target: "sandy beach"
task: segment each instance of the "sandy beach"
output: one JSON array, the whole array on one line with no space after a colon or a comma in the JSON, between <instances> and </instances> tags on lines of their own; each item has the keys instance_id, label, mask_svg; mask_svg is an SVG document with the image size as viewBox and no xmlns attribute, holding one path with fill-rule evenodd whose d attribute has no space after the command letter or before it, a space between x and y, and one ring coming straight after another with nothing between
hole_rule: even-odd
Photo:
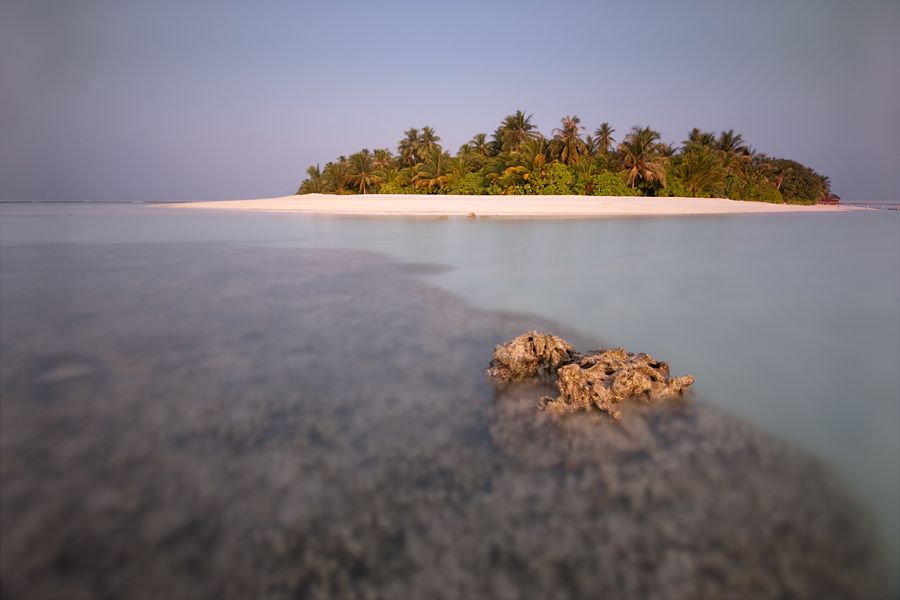
<instances>
[{"instance_id":1,"label":"sandy beach","mask_svg":"<svg viewBox=\"0 0 900 600\"><path fill-rule=\"evenodd\" d=\"M848 207L784 205L713 198L562 196L461 196L439 195L354 195L306 194L271 198L238 200L174 203L160 205L170 208L287 212L318 214L367 216L460 217L533 218L590 218L594 217L785 213L802 212L842 212L854 209Z\"/></svg>"}]
</instances>

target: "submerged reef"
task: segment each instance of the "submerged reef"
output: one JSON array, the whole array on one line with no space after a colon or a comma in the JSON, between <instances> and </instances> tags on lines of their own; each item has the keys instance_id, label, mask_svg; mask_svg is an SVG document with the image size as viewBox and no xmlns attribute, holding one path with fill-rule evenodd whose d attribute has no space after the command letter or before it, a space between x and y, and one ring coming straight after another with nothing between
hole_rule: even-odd
<instances>
[{"instance_id":1,"label":"submerged reef","mask_svg":"<svg viewBox=\"0 0 900 600\"><path fill-rule=\"evenodd\" d=\"M553 392L563 370L593 366L574 350L602 344L534 316L483 311L415 276L430 269L365 252L238 244L152 244L13 245L0 251L0 532L0 597L33 600L84 598L264 598L269 600L391 598L667 598L895 598L865 506L817 459L701 399L617 402L621 421L595 408L564 416L535 408L540 397ZM494 367L508 379L491 387L482 372L494 345L530 330L557 331L575 347L548 335L513 349Z\"/></svg>"},{"instance_id":2,"label":"submerged reef","mask_svg":"<svg viewBox=\"0 0 900 600\"><path fill-rule=\"evenodd\" d=\"M538 403L540 408L553 412L566 412L596 408L615 419L621 419L621 412L615 405L630 398L652 401L663 401L681 396L695 379L690 375L671 378L669 365L646 354L634 354L622 348L601 349L583 354L577 353L572 345L560 337L532 330L496 347L488 371L488 376L501 385L531 379L549 379L555 376L558 397L543 396Z\"/></svg>"}]
</instances>

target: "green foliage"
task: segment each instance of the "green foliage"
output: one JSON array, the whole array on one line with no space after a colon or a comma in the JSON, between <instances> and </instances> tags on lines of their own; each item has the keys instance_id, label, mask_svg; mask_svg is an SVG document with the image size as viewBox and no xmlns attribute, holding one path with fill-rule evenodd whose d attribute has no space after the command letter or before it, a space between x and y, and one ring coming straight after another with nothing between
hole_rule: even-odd
<instances>
[{"instance_id":1,"label":"green foliage","mask_svg":"<svg viewBox=\"0 0 900 600\"><path fill-rule=\"evenodd\" d=\"M469 172L478 172L491 164L491 158L484 154L473 152L459 154L465 160L466 167Z\"/></svg>"},{"instance_id":2,"label":"green foliage","mask_svg":"<svg viewBox=\"0 0 900 600\"><path fill-rule=\"evenodd\" d=\"M716 144L715 134L710 132L705 132L695 127L688 133L688 138L682 141L684 151L688 151L700 147L713 148Z\"/></svg>"},{"instance_id":3,"label":"green foliage","mask_svg":"<svg viewBox=\"0 0 900 600\"><path fill-rule=\"evenodd\" d=\"M492 137L491 148L491 154L494 155L502 151L511 151L517 149L520 144L530 139L535 139L542 137L535 126L531 121L532 115L526 115L521 109L515 113L504 118L500 125L495 131Z\"/></svg>"},{"instance_id":4,"label":"green foliage","mask_svg":"<svg viewBox=\"0 0 900 600\"><path fill-rule=\"evenodd\" d=\"M370 193L384 181L383 172L377 169L373 161L372 155L366 148L364 150L349 157L348 161L350 165L351 173L351 185L355 190L363 194Z\"/></svg>"},{"instance_id":5,"label":"green foliage","mask_svg":"<svg viewBox=\"0 0 900 600\"><path fill-rule=\"evenodd\" d=\"M694 128L679 148L661 142L659 133L648 127L634 127L615 148L612 136L615 130L604 122L588 137L577 117L564 117L550 139L543 137L524 110L506 116L490 138L482 132L461 146L455 157L441 149L440 138L430 126L408 129L397 145L397 156L389 149L363 150L325 165L309 167L296 194L317 193L351 194L356 193L406 194L411 193L487 195L514 194L561 195L577 194L619 196L623 195L717 197L777 203L812 204L831 195L829 179L793 160L772 158L754 151L734 129L715 134Z\"/></svg>"},{"instance_id":6,"label":"green foliage","mask_svg":"<svg viewBox=\"0 0 900 600\"><path fill-rule=\"evenodd\" d=\"M438 143L441 139L432 127L426 125L422 128L420 137L418 141L418 154L421 161L427 160L435 151L440 152L442 149L441 145Z\"/></svg>"},{"instance_id":7,"label":"green foliage","mask_svg":"<svg viewBox=\"0 0 900 600\"><path fill-rule=\"evenodd\" d=\"M758 162L760 167L780 192L786 202L792 204L814 204L820 199L828 197L831 193L829 180L812 169L796 161L785 159L770 159L766 158Z\"/></svg>"},{"instance_id":8,"label":"green foliage","mask_svg":"<svg viewBox=\"0 0 900 600\"><path fill-rule=\"evenodd\" d=\"M414 194L419 192L413 187L393 182L389 182L381 185L378 193L383 194Z\"/></svg>"},{"instance_id":9,"label":"green foliage","mask_svg":"<svg viewBox=\"0 0 900 600\"><path fill-rule=\"evenodd\" d=\"M731 174L725 177L724 188L724 193L727 198L738 200L746 200L780 204L784 202L781 194L765 177L759 176L743 176Z\"/></svg>"},{"instance_id":10,"label":"green foliage","mask_svg":"<svg viewBox=\"0 0 900 600\"><path fill-rule=\"evenodd\" d=\"M454 195L484 195L487 191L487 187L485 183L485 178L481 172L468 173L457 179L447 188L446 193Z\"/></svg>"},{"instance_id":11,"label":"green foliage","mask_svg":"<svg viewBox=\"0 0 900 600\"><path fill-rule=\"evenodd\" d=\"M430 194L441 193L447 186L451 177L451 159L448 153L442 152L439 147L432 147L421 163L417 165L416 172L412 179L413 186L422 192Z\"/></svg>"},{"instance_id":12,"label":"green foliage","mask_svg":"<svg viewBox=\"0 0 900 600\"><path fill-rule=\"evenodd\" d=\"M632 190L629 186L624 175L607 171L604 171L591 176L591 194L597 196L626 196L637 195L635 190Z\"/></svg>"},{"instance_id":13,"label":"green foliage","mask_svg":"<svg viewBox=\"0 0 900 600\"><path fill-rule=\"evenodd\" d=\"M524 165L522 156L517 153L509 153L495 158L491 165L484 170L485 181L489 183L489 193L508 194L528 193L523 188L532 174L528 166Z\"/></svg>"},{"instance_id":14,"label":"green foliage","mask_svg":"<svg viewBox=\"0 0 900 600\"><path fill-rule=\"evenodd\" d=\"M566 116L561 121L561 127L553 131L553 137L550 144L551 156L565 165L574 165L584 156L589 155L589 147L581 135L583 128L580 124L580 119L576 116Z\"/></svg>"},{"instance_id":15,"label":"green foliage","mask_svg":"<svg viewBox=\"0 0 900 600\"><path fill-rule=\"evenodd\" d=\"M553 162L542 171L534 176L529 178L528 188L530 193L540 195L570 195L576 193L575 182L575 175L572 169L561 163L557 162Z\"/></svg>"},{"instance_id":16,"label":"green foliage","mask_svg":"<svg viewBox=\"0 0 900 600\"><path fill-rule=\"evenodd\" d=\"M419 159L420 137L418 128L411 128L404 132L404 138L398 142L398 152L401 158L401 162L403 166L410 166L415 165Z\"/></svg>"},{"instance_id":17,"label":"green foliage","mask_svg":"<svg viewBox=\"0 0 900 600\"><path fill-rule=\"evenodd\" d=\"M607 155L610 151L615 141L612 136L615 131L608 122L604 122L594 132L596 148L596 152L602 155Z\"/></svg>"},{"instance_id":18,"label":"green foliage","mask_svg":"<svg viewBox=\"0 0 900 600\"><path fill-rule=\"evenodd\" d=\"M667 177L667 186L657 195L669 197L690 197L683 178L677 171L672 171Z\"/></svg>"},{"instance_id":19,"label":"green foliage","mask_svg":"<svg viewBox=\"0 0 900 600\"><path fill-rule=\"evenodd\" d=\"M673 170L679 177L683 183L684 191L692 197L718 197L723 194L725 179L727 172L719 152L707 146L696 146L681 155L677 168Z\"/></svg>"},{"instance_id":20,"label":"green foliage","mask_svg":"<svg viewBox=\"0 0 900 600\"><path fill-rule=\"evenodd\" d=\"M627 179L633 190L640 182L642 191L647 195L656 195L656 191L661 187L665 187L665 180L667 159L663 154L659 141L661 135L648 127L642 128L635 125L620 145L618 151L622 157L622 162Z\"/></svg>"},{"instance_id":21,"label":"green foliage","mask_svg":"<svg viewBox=\"0 0 900 600\"><path fill-rule=\"evenodd\" d=\"M494 181L487 186L486 191L486 195L506 195L507 191L505 190L509 188L504 188L499 185Z\"/></svg>"},{"instance_id":22,"label":"green foliage","mask_svg":"<svg viewBox=\"0 0 900 600\"><path fill-rule=\"evenodd\" d=\"M659 187L656 191L656 196L661 197L688 197L690 196L685 187L684 180L680 173L680 165L681 157L677 156L668 161L665 167L666 187ZM644 194L639 190L635 190L638 196Z\"/></svg>"},{"instance_id":23,"label":"green foliage","mask_svg":"<svg viewBox=\"0 0 900 600\"><path fill-rule=\"evenodd\" d=\"M723 187L724 187L724 194L726 198L737 200L744 200L746 195L745 182L741 179L732 174L726 176Z\"/></svg>"},{"instance_id":24,"label":"green foliage","mask_svg":"<svg viewBox=\"0 0 900 600\"><path fill-rule=\"evenodd\" d=\"M773 186L767 183L751 183L747 188L747 200L751 200L772 203L781 204L785 202L780 191ZM815 203L810 201L810 204Z\"/></svg>"},{"instance_id":25,"label":"green foliage","mask_svg":"<svg viewBox=\"0 0 900 600\"><path fill-rule=\"evenodd\" d=\"M340 156L337 162L331 162L327 163L322 173L323 187L323 192L343 194L348 192L351 182L352 174L350 164L346 157Z\"/></svg>"},{"instance_id":26,"label":"green foliage","mask_svg":"<svg viewBox=\"0 0 900 600\"><path fill-rule=\"evenodd\" d=\"M735 133L732 128L727 131L722 131L719 136L713 144L715 148L725 153L740 154L747 155L751 154L751 149L744 143L743 136L739 133Z\"/></svg>"},{"instance_id":27,"label":"green foliage","mask_svg":"<svg viewBox=\"0 0 900 600\"><path fill-rule=\"evenodd\" d=\"M308 167L307 172L307 177L300 185L296 194L320 193L324 191L324 182L322 176L322 171L318 165Z\"/></svg>"}]
</instances>

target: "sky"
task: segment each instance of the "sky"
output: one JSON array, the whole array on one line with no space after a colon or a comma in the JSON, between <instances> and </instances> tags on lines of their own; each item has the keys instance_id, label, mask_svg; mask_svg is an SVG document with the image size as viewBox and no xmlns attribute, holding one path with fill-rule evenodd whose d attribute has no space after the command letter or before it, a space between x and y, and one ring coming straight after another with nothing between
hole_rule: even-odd
<instances>
[{"instance_id":1,"label":"sky","mask_svg":"<svg viewBox=\"0 0 900 600\"><path fill-rule=\"evenodd\" d=\"M846 200L895 200L900 198L900 2L873 0L638 1L634 2L566 1L257 2L141 0L4 0L0 5L0 200L175 200L277 196L294 193L308 167L366 148L393 147L410 126L432 125L452 152L479 131L490 133L504 116L523 108L546 135L567 115L578 115L590 131L606 120L616 129L616 139L635 124L653 126L666 142L681 142L692 127L708 130L736 129L757 151L798 160L831 178L833 190Z\"/></svg>"}]
</instances>

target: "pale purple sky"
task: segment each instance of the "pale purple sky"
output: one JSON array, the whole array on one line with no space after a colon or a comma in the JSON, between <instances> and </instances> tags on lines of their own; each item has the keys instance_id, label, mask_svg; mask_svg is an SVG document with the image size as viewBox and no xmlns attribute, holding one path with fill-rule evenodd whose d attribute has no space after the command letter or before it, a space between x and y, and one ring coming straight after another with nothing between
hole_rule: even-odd
<instances>
[{"instance_id":1,"label":"pale purple sky","mask_svg":"<svg viewBox=\"0 0 900 600\"><path fill-rule=\"evenodd\" d=\"M665 142L678 142L695 126L710 130L735 128L759 151L800 161L831 177L834 191L848 200L898 199L900 188L900 1L857 0L653 2L239 2L4 0L0 5L0 200L133 200L256 197L294 193L307 166L364 148L395 147L405 128L431 124L453 152L476 132L491 132L503 116L522 107L548 135L563 115L577 114L590 129L607 120L621 133L637 123L660 129Z\"/></svg>"}]
</instances>

